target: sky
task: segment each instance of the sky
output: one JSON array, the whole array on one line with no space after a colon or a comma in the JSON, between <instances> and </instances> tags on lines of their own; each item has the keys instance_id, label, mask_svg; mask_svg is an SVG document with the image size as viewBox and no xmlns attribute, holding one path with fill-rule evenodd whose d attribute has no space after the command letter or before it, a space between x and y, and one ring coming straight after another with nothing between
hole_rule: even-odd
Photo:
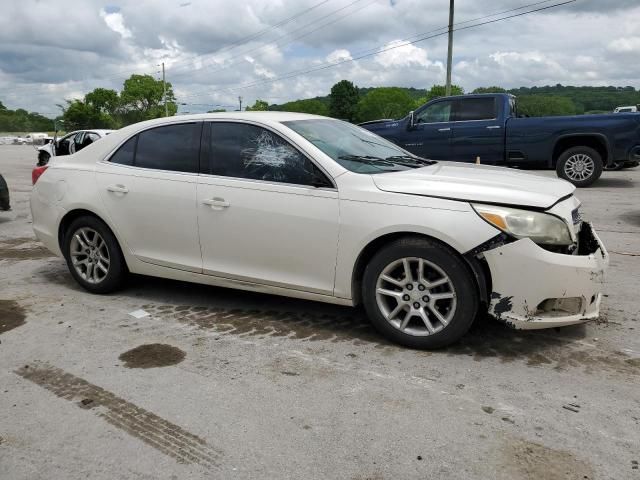
<instances>
[{"instance_id":1,"label":"sky","mask_svg":"<svg viewBox=\"0 0 640 480\"><path fill-rule=\"evenodd\" d=\"M0 99L9 109L22 108L52 117L61 113L59 106L98 87L121 89L123 81L134 73L158 76L159 64L165 62L167 80L172 83L182 113L207 111L216 108L237 109L239 96L243 96L243 106L260 99L275 103L327 94L334 83L346 78L361 87L396 86L423 88L445 83L449 0L23 0L0 0ZM507 87L554 85L607 85L640 87L640 0L580 0L539 12L475 27L473 25L561 2L528 0L456 0L453 63L453 82L468 91L480 86L497 85ZM426 37L433 37L410 45L405 42Z\"/></svg>"}]
</instances>

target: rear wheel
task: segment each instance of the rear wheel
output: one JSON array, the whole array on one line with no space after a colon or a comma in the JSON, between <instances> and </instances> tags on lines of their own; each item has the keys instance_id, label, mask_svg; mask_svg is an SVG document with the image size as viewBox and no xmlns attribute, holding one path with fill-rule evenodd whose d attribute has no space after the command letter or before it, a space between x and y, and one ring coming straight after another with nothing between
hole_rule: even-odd
<instances>
[{"instance_id":1,"label":"rear wheel","mask_svg":"<svg viewBox=\"0 0 640 480\"><path fill-rule=\"evenodd\" d=\"M478 296L473 279L461 259L444 246L428 239L407 237L392 243L380 250L372 259L365 270L363 282L363 302L368 315L375 327L387 338L402 345L414 348L440 348L457 341L470 327L478 309Z\"/></svg>"},{"instance_id":2,"label":"rear wheel","mask_svg":"<svg viewBox=\"0 0 640 480\"><path fill-rule=\"evenodd\" d=\"M586 187L591 185L601 176L603 168L603 163L601 155L595 150L589 147L584 147L583 146L570 148L562 153L558 159L556 166L557 175L573 184L577 187Z\"/></svg>"},{"instance_id":3,"label":"rear wheel","mask_svg":"<svg viewBox=\"0 0 640 480\"><path fill-rule=\"evenodd\" d=\"M89 216L83 216L73 221L67 230L64 240L63 251L71 274L82 287L93 293L109 293L121 287L127 274L126 264L116 238L106 224L97 218Z\"/></svg>"}]
</instances>

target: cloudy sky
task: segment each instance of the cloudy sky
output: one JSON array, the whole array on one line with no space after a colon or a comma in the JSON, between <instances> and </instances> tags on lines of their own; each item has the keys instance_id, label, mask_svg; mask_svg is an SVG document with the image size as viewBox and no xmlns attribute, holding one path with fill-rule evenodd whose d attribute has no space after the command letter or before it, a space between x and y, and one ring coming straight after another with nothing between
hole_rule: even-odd
<instances>
[{"instance_id":1,"label":"cloudy sky","mask_svg":"<svg viewBox=\"0 0 640 480\"><path fill-rule=\"evenodd\" d=\"M131 73L157 74L159 63L165 61L167 80L172 82L182 112L206 111L217 105L237 105L240 94L246 106L259 98L275 103L326 94L334 82L347 78L359 86L412 86L420 89L445 81L446 34L407 46L405 41L442 33L448 22L448 0L81 0L2 0L0 22L0 99L8 108L23 108L50 116L60 113L56 105L99 87L119 89ZM640 0L578 0L566 5L482 26L462 29L455 33L453 80L469 91L478 86L498 85L509 87L554 84L640 86ZM507 0L456 0L456 22L460 28L563 1Z\"/></svg>"}]
</instances>

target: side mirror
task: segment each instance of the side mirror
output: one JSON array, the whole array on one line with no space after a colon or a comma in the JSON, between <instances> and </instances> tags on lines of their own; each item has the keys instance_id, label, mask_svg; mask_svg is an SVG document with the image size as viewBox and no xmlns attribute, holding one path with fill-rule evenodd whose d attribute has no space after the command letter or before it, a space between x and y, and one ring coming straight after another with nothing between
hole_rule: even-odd
<instances>
[{"instance_id":1,"label":"side mirror","mask_svg":"<svg viewBox=\"0 0 640 480\"><path fill-rule=\"evenodd\" d=\"M414 128L415 126L415 118L414 111L410 111L409 113L409 117L408 128L410 130Z\"/></svg>"}]
</instances>

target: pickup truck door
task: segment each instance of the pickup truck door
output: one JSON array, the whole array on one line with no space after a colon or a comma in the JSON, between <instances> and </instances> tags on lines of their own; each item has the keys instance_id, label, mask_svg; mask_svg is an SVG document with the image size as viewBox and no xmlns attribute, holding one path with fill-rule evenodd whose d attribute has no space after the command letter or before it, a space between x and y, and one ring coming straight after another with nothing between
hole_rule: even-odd
<instances>
[{"instance_id":1,"label":"pickup truck door","mask_svg":"<svg viewBox=\"0 0 640 480\"><path fill-rule=\"evenodd\" d=\"M479 156L481 163L497 165L504 163L504 121L500 120L498 112L498 105L495 97L488 96L483 97L459 98L454 101L453 112L452 150L451 160L467 162L474 162Z\"/></svg>"},{"instance_id":2,"label":"pickup truck door","mask_svg":"<svg viewBox=\"0 0 640 480\"><path fill-rule=\"evenodd\" d=\"M431 102L421 109L416 111L414 117L414 126L401 135L398 143L407 150L415 154L426 158L438 160L449 160L451 155L451 145L452 123L450 122L453 102L449 100Z\"/></svg>"}]
</instances>

